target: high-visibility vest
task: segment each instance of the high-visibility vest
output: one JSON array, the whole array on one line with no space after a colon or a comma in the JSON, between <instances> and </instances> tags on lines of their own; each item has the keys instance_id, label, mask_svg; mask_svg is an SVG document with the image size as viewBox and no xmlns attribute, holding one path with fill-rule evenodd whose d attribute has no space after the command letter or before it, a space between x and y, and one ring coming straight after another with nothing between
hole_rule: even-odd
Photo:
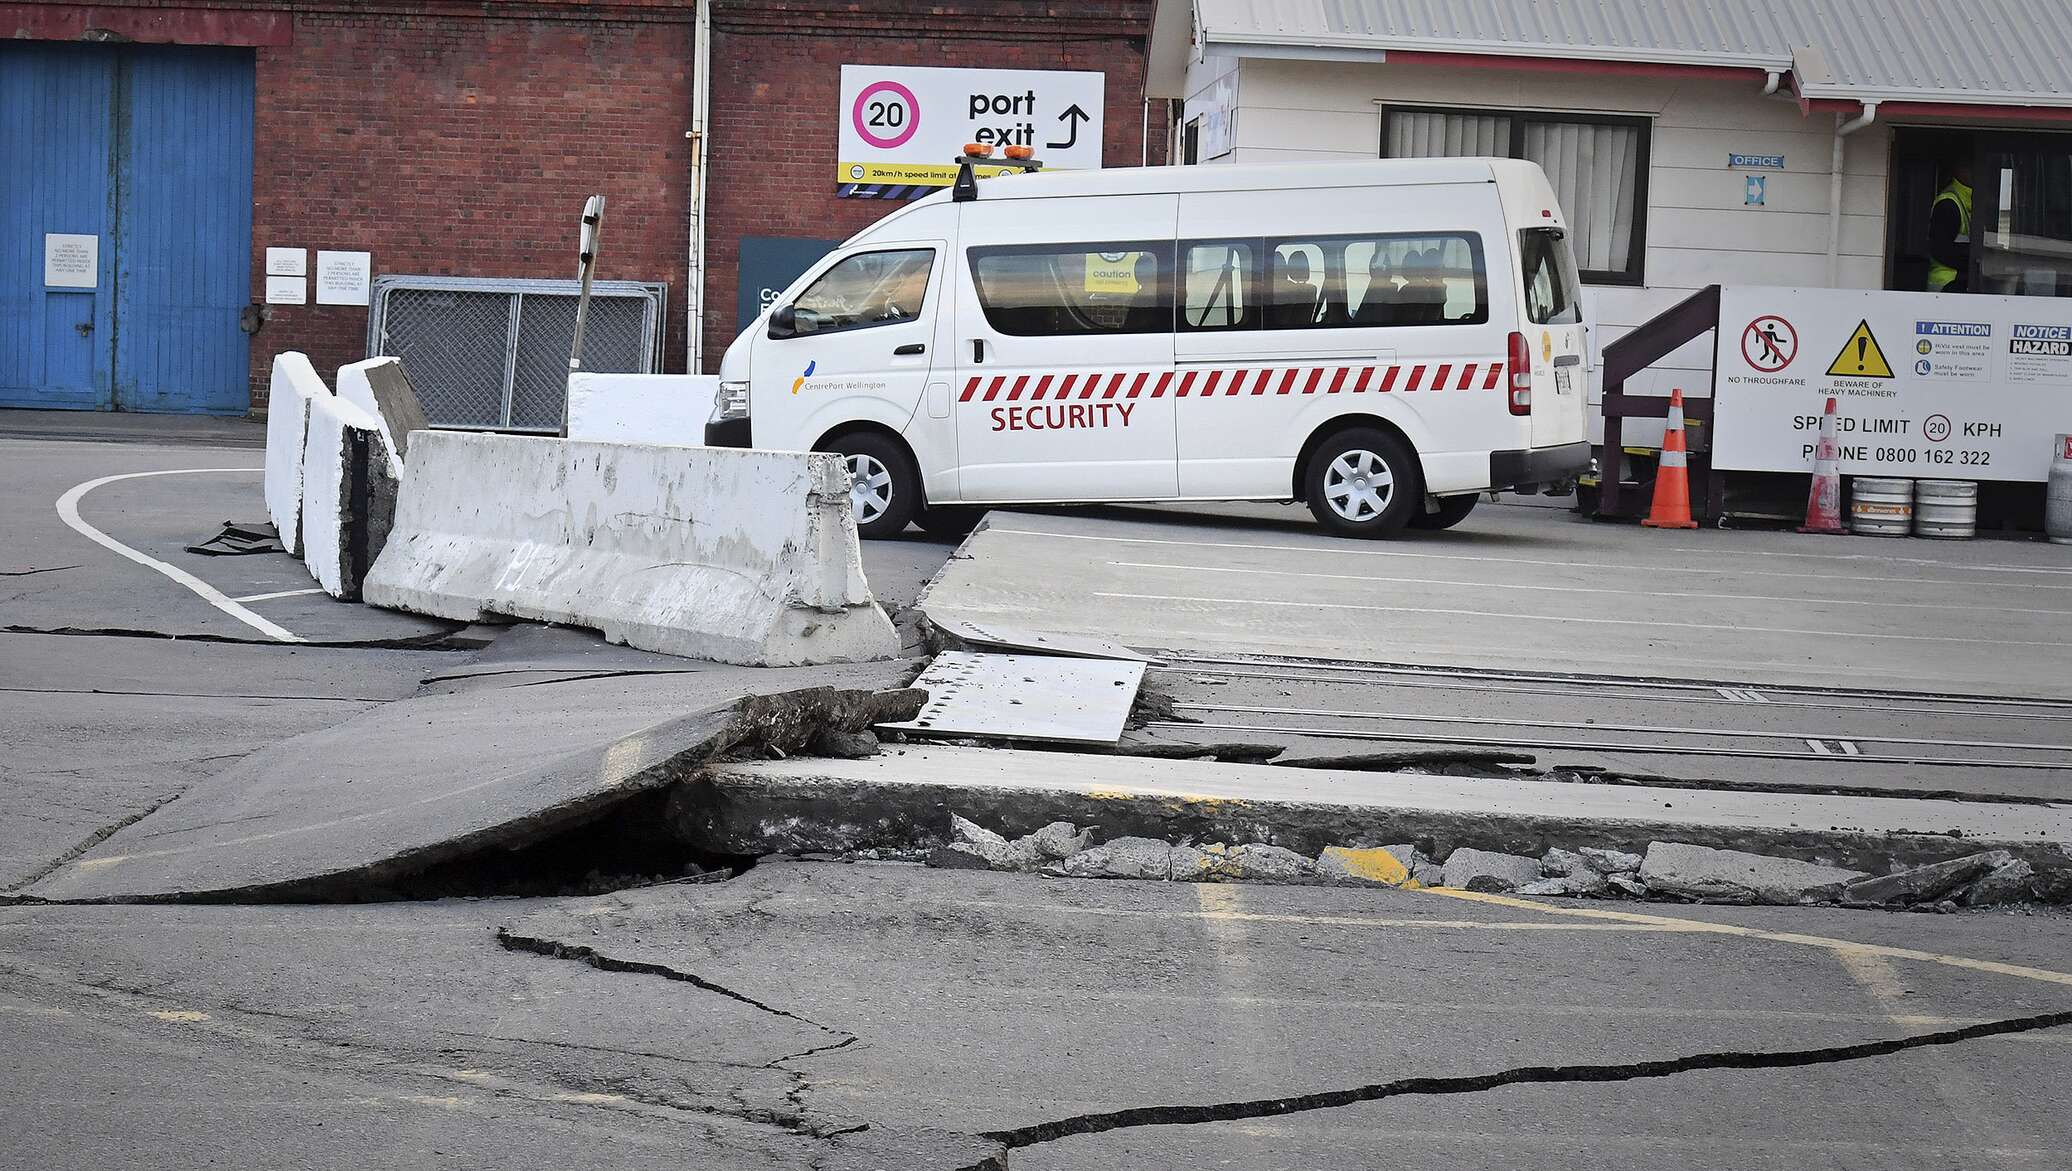
<instances>
[{"instance_id":1,"label":"high-visibility vest","mask_svg":"<svg viewBox=\"0 0 2072 1171\"><path fill-rule=\"evenodd\" d=\"M1931 208L1931 214L1945 201L1950 201L1958 208L1960 219L1958 241L1968 244L1973 212L1973 188L1953 179L1938 196ZM1957 270L1937 260L1932 260L1928 276L1927 289L1932 292L1940 292L1956 281L1959 275Z\"/></svg>"}]
</instances>

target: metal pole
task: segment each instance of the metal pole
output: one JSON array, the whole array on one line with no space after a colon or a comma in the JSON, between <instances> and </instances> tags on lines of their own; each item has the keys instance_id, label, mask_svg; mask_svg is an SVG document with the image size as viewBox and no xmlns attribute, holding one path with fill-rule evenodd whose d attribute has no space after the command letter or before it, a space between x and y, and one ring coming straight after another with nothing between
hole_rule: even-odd
<instances>
[{"instance_id":1,"label":"metal pole","mask_svg":"<svg viewBox=\"0 0 2072 1171\"><path fill-rule=\"evenodd\" d=\"M601 195L592 195L587 201L581 220L579 246L579 293L572 345L568 366L571 377L580 370L588 308L606 198ZM564 439L568 433L568 396L565 391L563 416L560 432Z\"/></svg>"}]
</instances>

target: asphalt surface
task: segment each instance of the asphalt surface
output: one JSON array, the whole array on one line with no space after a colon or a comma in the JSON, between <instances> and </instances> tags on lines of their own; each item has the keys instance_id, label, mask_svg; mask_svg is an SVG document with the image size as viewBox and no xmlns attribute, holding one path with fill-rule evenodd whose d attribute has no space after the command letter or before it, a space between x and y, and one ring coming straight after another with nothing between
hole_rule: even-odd
<instances>
[{"instance_id":1,"label":"asphalt surface","mask_svg":"<svg viewBox=\"0 0 2072 1171\"><path fill-rule=\"evenodd\" d=\"M729 883L665 886L582 900L481 899L347 906L0 905L0 1166L619 1167L963 1167L988 1149L966 1136L1138 1105L1193 1105L1337 1090L1401 1077L1816 1048L2072 1009L2072 934L2057 913L1918 915L1655 906L1639 921L1405 892L1084 882L774 860ZM449 627L298 594L239 603L307 641L284 644L61 520L55 502L88 481L123 475L77 497L82 523L233 598L309 588L286 557L200 558L181 548L227 521L261 516L256 473L259 460L248 429L0 416L0 516L11 539L0 559L0 891L56 871L148 811L280 743L423 702L486 705L500 692L617 687L663 696L696 673L578 636L456 641ZM2060 1167L2072 1141L2061 1093L2069 1030L2055 1029L1802 1068L1674 1073L1658 1079L1500 1088L1192 1125L1149 1124L1019 1147L1013 1168L1722 1167ZM1308 522L1282 510L1234 509L1194 525L1293 567L1318 554ZM864 549L878 595L903 614L955 546L917 536ZM1445 541L1478 550L1599 539L1560 516L1485 510ZM1041 607L1009 608L1023 622L1062 612L1107 627L1099 567L1051 553L1031 565L1058 584ZM1347 697L1252 680L1287 697L1204 683L1189 702L1313 708ZM1585 710L1574 694L1496 697L1458 687L1439 698L1490 714ZM2038 550L1989 543L1965 551L2048 586L2057 570ZM1280 620L1235 619L1217 630L1253 629L1275 654L1305 653ZM1111 510L1036 523L1180 524L1155 510ZM1713 709L1683 694L1628 705L1679 723ZM1393 711L1432 692L1362 683L1364 707ZM1206 544L1189 563L1243 566L1238 554ZM1357 642L1368 628L1334 619L1331 636Z\"/></svg>"}]
</instances>

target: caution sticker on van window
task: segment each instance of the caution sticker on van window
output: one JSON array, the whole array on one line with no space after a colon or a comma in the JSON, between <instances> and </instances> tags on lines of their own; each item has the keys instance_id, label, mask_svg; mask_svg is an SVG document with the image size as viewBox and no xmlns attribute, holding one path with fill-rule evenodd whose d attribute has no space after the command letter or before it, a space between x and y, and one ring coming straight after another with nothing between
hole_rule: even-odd
<instances>
[{"instance_id":1,"label":"caution sticker on van window","mask_svg":"<svg viewBox=\"0 0 2072 1171\"><path fill-rule=\"evenodd\" d=\"M1083 289L1089 293L1129 295L1138 292L1140 287L1136 275L1136 265L1142 252L1104 252L1087 255Z\"/></svg>"}]
</instances>

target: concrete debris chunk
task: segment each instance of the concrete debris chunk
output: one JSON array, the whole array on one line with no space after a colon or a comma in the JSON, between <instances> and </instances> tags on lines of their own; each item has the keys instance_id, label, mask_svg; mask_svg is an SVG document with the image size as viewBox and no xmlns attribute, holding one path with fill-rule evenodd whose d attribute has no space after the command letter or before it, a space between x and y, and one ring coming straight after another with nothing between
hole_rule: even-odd
<instances>
[{"instance_id":1,"label":"concrete debris chunk","mask_svg":"<svg viewBox=\"0 0 2072 1171\"><path fill-rule=\"evenodd\" d=\"M1963 905L1975 907L1994 906L2026 901L2035 896L2035 871L2028 862L2018 859L2011 859L1971 884L1961 897Z\"/></svg>"},{"instance_id":2,"label":"concrete debris chunk","mask_svg":"<svg viewBox=\"0 0 2072 1171\"><path fill-rule=\"evenodd\" d=\"M1007 840L1004 836L981 826L952 812L950 818L952 843L966 843L978 845L1005 845Z\"/></svg>"},{"instance_id":3,"label":"concrete debris chunk","mask_svg":"<svg viewBox=\"0 0 2072 1171\"><path fill-rule=\"evenodd\" d=\"M1863 872L1731 850L1722 850L1681 843L1651 842L1638 875L1652 892L1691 899L1770 905L1793 905L1802 901L1835 897L1842 885L1867 876Z\"/></svg>"},{"instance_id":4,"label":"concrete debris chunk","mask_svg":"<svg viewBox=\"0 0 2072 1171\"><path fill-rule=\"evenodd\" d=\"M1018 840L1029 843L1044 860L1057 861L1068 858L1088 848L1091 836L1091 829L1079 830L1073 824L1065 822L1053 822Z\"/></svg>"},{"instance_id":5,"label":"concrete debris chunk","mask_svg":"<svg viewBox=\"0 0 2072 1171\"><path fill-rule=\"evenodd\" d=\"M1880 906L1931 903L2015 860L2005 850L1994 850L1881 876L1866 877L1844 884L1839 901L1848 906Z\"/></svg>"},{"instance_id":6,"label":"concrete debris chunk","mask_svg":"<svg viewBox=\"0 0 2072 1171\"><path fill-rule=\"evenodd\" d=\"M1232 881L1278 884L1304 884L1316 881L1319 872L1317 862L1286 848L1262 844L1242 844L1232 847L1211 846L1206 849L1210 857L1212 876Z\"/></svg>"},{"instance_id":7,"label":"concrete debris chunk","mask_svg":"<svg viewBox=\"0 0 2072 1171\"><path fill-rule=\"evenodd\" d=\"M1182 845L1170 847L1166 878L1171 881L1192 882L1207 881L1216 875L1214 869L1219 857L1213 857L1208 850Z\"/></svg>"},{"instance_id":8,"label":"concrete debris chunk","mask_svg":"<svg viewBox=\"0 0 2072 1171\"><path fill-rule=\"evenodd\" d=\"M1446 860L1443 872L1446 887L1484 892L1507 893L1541 879L1540 861L1534 858L1469 848L1453 850Z\"/></svg>"},{"instance_id":9,"label":"concrete debris chunk","mask_svg":"<svg viewBox=\"0 0 2072 1171\"><path fill-rule=\"evenodd\" d=\"M1642 855L1621 851L1595 847L1583 847L1578 852L1598 871L1606 875L1637 873L1643 864Z\"/></svg>"},{"instance_id":10,"label":"concrete debris chunk","mask_svg":"<svg viewBox=\"0 0 2072 1171\"><path fill-rule=\"evenodd\" d=\"M1610 888L1606 877L1592 870L1585 869L1574 874L1543 879L1518 887L1516 893L1521 895L1571 897L1590 897L1602 895Z\"/></svg>"},{"instance_id":11,"label":"concrete debris chunk","mask_svg":"<svg viewBox=\"0 0 2072 1171\"><path fill-rule=\"evenodd\" d=\"M1614 873L1606 876L1606 881L1611 888L1630 897L1646 899L1650 893L1648 887L1631 873Z\"/></svg>"},{"instance_id":12,"label":"concrete debris chunk","mask_svg":"<svg viewBox=\"0 0 2072 1171\"><path fill-rule=\"evenodd\" d=\"M931 867L948 869L987 870L993 869L991 861L980 849L969 843L957 842L930 851L926 858L926 864Z\"/></svg>"},{"instance_id":13,"label":"concrete debris chunk","mask_svg":"<svg viewBox=\"0 0 2072 1171\"><path fill-rule=\"evenodd\" d=\"M1560 878L1583 874L1598 874L1596 866L1580 853L1559 848L1551 848L1542 858L1540 863L1542 874L1551 878Z\"/></svg>"},{"instance_id":14,"label":"concrete debris chunk","mask_svg":"<svg viewBox=\"0 0 2072 1171\"><path fill-rule=\"evenodd\" d=\"M1359 849L1331 846L1324 849L1317 860L1317 872L1322 879L1333 884L1401 887L1413 883L1411 873L1402 860L1389 850L1380 848Z\"/></svg>"},{"instance_id":15,"label":"concrete debris chunk","mask_svg":"<svg viewBox=\"0 0 2072 1171\"><path fill-rule=\"evenodd\" d=\"M1069 877L1143 879L1167 880L1173 873L1173 847L1166 842L1140 837L1121 837L1065 858L1055 871Z\"/></svg>"},{"instance_id":16,"label":"concrete debris chunk","mask_svg":"<svg viewBox=\"0 0 2072 1171\"><path fill-rule=\"evenodd\" d=\"M868 730L854 731L839 729L830 729L818 735L813 746L813 754L838 759L864 759L880 754L881 746L876 736Z\"/></svg>"},{"instance_id":17,"label":"concrete debris chunk","mask_svg":"<svg viewBox=\"0 0 2072 1171\"><path fill-rule=\"evenodd\" d=\"M1443 871L1439 864L1414 844L1400 844L1383 847L1407 868L1412 879L1423 886L1443 886Z\"/></svg>"}]
</instances>

